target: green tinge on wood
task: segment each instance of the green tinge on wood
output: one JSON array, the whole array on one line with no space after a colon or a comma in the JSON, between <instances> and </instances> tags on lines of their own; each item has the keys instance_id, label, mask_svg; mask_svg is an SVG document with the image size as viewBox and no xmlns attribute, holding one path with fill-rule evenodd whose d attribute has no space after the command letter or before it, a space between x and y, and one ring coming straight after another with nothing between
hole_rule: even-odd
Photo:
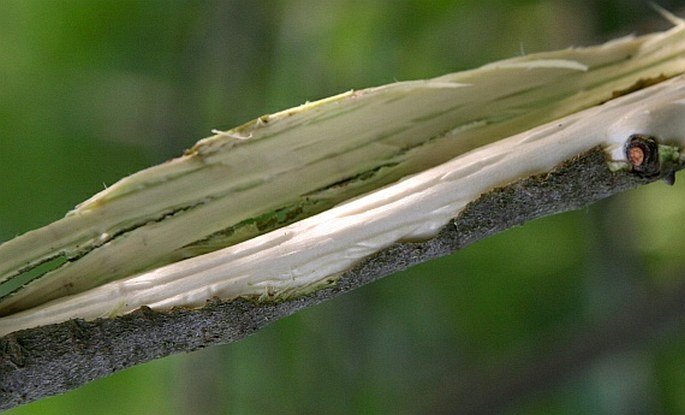
<instances>
[{"instance_id":1,"label":"green tinge on wood","mask_svg":"<svg viewBox=\"0 0 685 415\"><path fill-rule=\"evenodd\" d=\"M685 25L679 24L667 32L624 38L599 46L528 55L428 80L402 82L345 93L259 118L233 129L202 140L182 156L125 178L76 207L65 218L0 245L0 314L6 315L150 269L232 245L328 209L337 204L445 162L464 153L556 119L602 103L629 92L685 72ZM29 278L27 274L45 263L49 269Z\"/></svg>"}]
</instances>

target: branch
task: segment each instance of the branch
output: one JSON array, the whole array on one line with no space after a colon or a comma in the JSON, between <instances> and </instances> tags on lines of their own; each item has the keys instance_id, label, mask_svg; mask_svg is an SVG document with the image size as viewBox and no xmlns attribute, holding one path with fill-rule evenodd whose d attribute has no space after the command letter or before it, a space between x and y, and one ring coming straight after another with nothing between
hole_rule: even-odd
<instances>
[{"instance_id":1,"label":"branch","mask_svg":"<svg viewBox=\"0 0 685 415\"><path fill-rule=\"evenodd\" d=\"M159 295L131 302L109 292L92 302L109 306L62 316L87 318L128 312L142 305L167 307L203 303L207 298L295 294L343 271L355 261L396 240L428 237L480 193L531 174L544 172L565 160L600 144L615 150L611 161L626 161L622 149L627 136L637 133L659 137L665 144L678 145L680 91L677 86L663 86L644 95L637 95L685 72L685 23L666 32L620 39L603 45L528 55L426 80L400 82L349 92L268 115L203 140L178 158L128 176L82 203L62 219L0 244L0 335L18 328L4 318L30 309L33 316L44 303L90 291L108 283L248 242L271 232L273 237L258 247L254 241L248 249L263 251L281 244L273 231L311 218L342 203L374 191L393 203L382 209L383 200L365 201L364 210L374 209L373 224L379 224L388 210L395 210L395 228L349 230L345 236L370 236L346 253L335 253L335 240L327 241L320 227L317 242L308 237L307 242L321 258L331 254L335 267L318 264L303 271L299 263L276 275L264 263L258 273L241 267L241 282L222 271L212 278L233 281L219 288L198 287L197 282L162 286L158 278L153 277ZM290 228L280 236L290 241L305 228ZM440 197L440 186L451 186L455 196ZM336 212L347 216L347 227L357 212ZM411 175L421 175L423 182L403 180ZM127 293L138 289L123 285L116 290ZM312 270L327 271L329 275L310 276ZM412 194L432 203L420 206ZM380 189L391 184L394 190L380 194ZM305 254L312 250L290 247ZM272 257L288 255L282 250Z\"/></svg>"},{"instance_id":2,"label":"branch","mask_svg":"<svg viewBox=\"0 0 685 415\"><path fill-rule=\"evenodd\" d=\"M685 162L684 76L685 22L667 32L612 42L606 45L527 56L429 80L403 82L340 95L267 116L201 141L179 159L131 175L78 206L65 218L0 245L0 337L0 410L59 393L119 370L163 356L241 339L271 322L418 263L451 253L483 238L538 217L580 208L606 196L662 178L669 182ZM53 267L41 275L40 265Z\"/></svg>"},{"instance_id":3,"label":"branch","mask_svg":"<svg viewBox=\"0 0 685 415\"><path fill-rule=\"evenodd\" d=\"M662 177L644 178L627 171L612 172L607 166L605 151L597 148L566 162L551 172L519 180L509 185L490 191L468 205L454 221L442 229L437 236L427 241L395 244L361 263L341 276L336 285L301 297L275 303L261 303L240 299L229 301L215 301L200 309L175 308L167 312L155 312L145 306L132 313L114 318L91 321L77 320L15 332L0 339L0 409L4 409L70 390L93 380L132 366L175 353L195 350L217 344L232 342L247 336L274 321L418 263L449 254L481 239L536 218L579 208L611 195L655 180Z\"/></svg>"}]
</instances>

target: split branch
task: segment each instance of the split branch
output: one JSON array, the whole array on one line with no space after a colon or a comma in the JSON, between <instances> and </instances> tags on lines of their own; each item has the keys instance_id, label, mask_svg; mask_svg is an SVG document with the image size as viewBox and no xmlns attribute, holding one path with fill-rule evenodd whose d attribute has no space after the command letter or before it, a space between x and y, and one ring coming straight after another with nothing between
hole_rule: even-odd
<instances>
[{"instance_id":1,"label":"split branch","mask_svg":"<svg viewBox=\"0 0 685 415\"><path fill-rule=\"evenodd\" d=\"M449 254L491 235L540 217L580 208L598 200L663 177L644 178L627 171L612 172L607 166L606 153L598 147L562 164L549 173L529 177L486 193L466 207L462 213L430 240L396 244L365 260L341 276L336 285L316 291L308 295L284 301L258 303L242 299L211 302L199 309L178 308L167 312L156 312L144 307L132 313L115 318L90 321L77 320L15 332L0 339L0 409L6 409L52 395L63 393L91 381L148 361L181 352L187 352L218 344L239 340L259 330L272 322L416 264Z\"/></svg>"}]
</instances>

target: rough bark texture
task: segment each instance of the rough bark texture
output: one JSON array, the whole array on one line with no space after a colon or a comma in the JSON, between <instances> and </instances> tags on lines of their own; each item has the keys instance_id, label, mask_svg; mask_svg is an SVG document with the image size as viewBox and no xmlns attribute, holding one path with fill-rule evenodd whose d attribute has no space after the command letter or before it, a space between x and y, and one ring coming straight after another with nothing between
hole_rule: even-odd
<instances>
[{"instance_id":1,"label":"rough bark texture","mask_svg":"<svg viewBox=\"0 0 685 415\"><path fill-rule=\"evenodd\" d=\"M232 342L247 336L276 320L421 262L449 254L488 236L536 218L579 208L611 195L652 181L659 178L644 179L626 171L612 173L607 167L604 153L599 149L594 149L561 165L551 173L529 177L485 194L472 203L434 238L426 241L396 244L366 260L343 275L336 286L320 290L304 297L276 303L257 303L246 300L215 301L198 310L177 309L167 312L157 312L144 308L124 316L87 322L78 320L12 333L0 339L0 409L5 409L70 390L90 381L138 364L175 353L192 351L217 344Z\"/></svg>"}]
</instances>

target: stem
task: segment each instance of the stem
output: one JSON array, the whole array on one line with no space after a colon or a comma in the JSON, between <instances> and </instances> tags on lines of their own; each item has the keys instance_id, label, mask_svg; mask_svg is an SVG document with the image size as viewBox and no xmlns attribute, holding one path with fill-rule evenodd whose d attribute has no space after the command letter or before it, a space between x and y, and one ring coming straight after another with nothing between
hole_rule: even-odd
<instances>
[{"instance_id":1,"label":"stem","mask_svg":"<svg viewBox=\"0 0 685 415\"><path fill-rule=\"evenodd\" d=\"M216 344L236 341L264 327L271 322L356 288L417 263L448 254L493 234L542 216L579 208L610 195L650 182L657 178L642 178L626 170L613 172L608 168L604 151L597 148L585 154L574 158L547 173L518 180L506 186L492 190L468 205L453 222L442 228L435 237L423 242L408 242L394 244L342 274L335 286L322 289L304 296L277 302L257 302L240 299L229 301L214 301L199 309L178 308L165 312L155 312L146 307L119 317L91 321L75 320L12 333L0 339L0 409L5 409L51 395L61 393L124 368L182 351L190 351Z\"/></svg>"},{"instance_id":2,"label":"stem","mask_svg":"<svg viewBox=\"0 0 685 415\"><path fill-rule=\"evenodd\" d=\"M671 177L681 161L677 147L658 145L656 140L664 137L685 147L685 126L680 101L685 100L685 77L667 81L587 110L477 149L443 164L319 214L233 246L110 283L0 318L0 335L13 331L75 318L91 319L128 313L144 305L159 311L179 307L201 307L210 299L252 298L260 302L296 297L337 283L338 276L362 260L397 242L422 240L433 236L472 201L490 190L534 173L542 174L578 154L598 146L606 150L612 167L623 166L639 177ZM641 150L650 161L648 172L644 164L636 165L629 160L626 152L635 142L634 130L648 138L651 144Z\"/></svg>"},{"instance_id":3,"label":"stem","mask_svg":"<svg viewBox=\"0 0 685 415\"><path fill-rule=\"evenodd\" d=\"M99 286L112 281L230 246L324 211L340 203L438 165L516 134L624 95L684 72L685 25L681 24L666 32L619 40L599 46L529 55L429 80L402 82L342 94L267 116L201 141L180 158L129 176L78 206L66 218L0 245L0 297L19 287L10 297L0 299L0 315L6 315ZM46 263L48 271L38 279L26 272ZM565 159L557 153L547 168ZM2 282L20 279L12 287Z\"/></svg>"}]
</instances>

